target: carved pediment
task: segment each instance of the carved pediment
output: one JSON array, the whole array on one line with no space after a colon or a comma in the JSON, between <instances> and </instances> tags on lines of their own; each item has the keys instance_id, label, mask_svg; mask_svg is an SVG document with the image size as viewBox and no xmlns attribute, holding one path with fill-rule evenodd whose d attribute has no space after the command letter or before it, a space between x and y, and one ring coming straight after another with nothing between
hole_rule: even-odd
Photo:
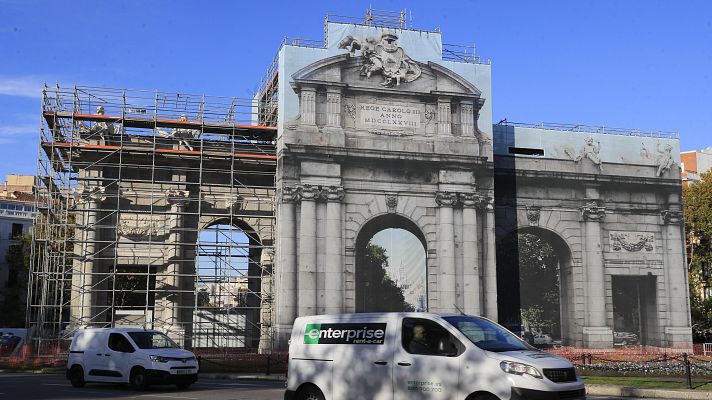
<instances>
[{"instance_id":1,"label":"carved pediment","mask_svg":"<svg viewBox=\"0 0 712 400\"><path fill-rule=\"evenodd\" d=\"M380 77L364 75L363 70L369 68L369 62L361 57L353 57L348 53L330 57L314 62L299 70L292 75L292 84L296 91L300 86L340 86L355 92L361 90L371 92L375 90L396 94L401 93L405 95L423 94L432 95L445 95L457 97L480 98L482 92L463 77L451 70L434 62L423 63L412 61L409 62L418 67L417 78L409 81L405 79L398 84L387 81Z\"/></svg>"}]
</instances>

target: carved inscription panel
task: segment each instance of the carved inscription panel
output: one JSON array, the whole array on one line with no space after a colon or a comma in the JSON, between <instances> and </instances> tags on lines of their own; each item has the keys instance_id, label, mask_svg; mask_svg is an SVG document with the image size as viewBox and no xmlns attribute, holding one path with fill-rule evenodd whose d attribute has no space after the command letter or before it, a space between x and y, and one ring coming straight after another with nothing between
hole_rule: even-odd
<instances>
[{"instance_id":1,"label":"carved inscription panel","mask_svg":"<svg viewBox=\"0 0 712 400\"><path fill-rule=\"evenodd\" d=\"M117 235L130 238L144 238L163 235L166 235L166 217L162 215L134 214L133 213L121 213L120 220L117 229Z\"/></svg>"}]
</instances>

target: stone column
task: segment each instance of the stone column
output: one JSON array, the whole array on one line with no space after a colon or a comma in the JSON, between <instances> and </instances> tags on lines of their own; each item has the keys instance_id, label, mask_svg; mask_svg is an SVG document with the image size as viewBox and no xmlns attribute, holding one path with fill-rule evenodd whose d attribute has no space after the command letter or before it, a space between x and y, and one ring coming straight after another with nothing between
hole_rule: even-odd
<instances>
[{"instance_id":1,"label":"stone column","mask_svg":"<svg viewBox=\"0 0 712 400\"><path fill-rule=\"evenodd\" d=\"M690 347L692 342L690 318L690 312L688 304L688 295L687 272L684 249L683 232L682 233L684 219L679 194L675 193L669 195L668 204L668 209L661 212L664 224L663 232L665 236L665 266L667 280L666 284L668 299L669 326L664 327L665 340L667 345L671 347Z\"/></svg>"},{"instance_id":2,"label":"stone column","mask_svg":"<svg viewBox=\"0 0 712 400\"><path fill-rule=\"evenodd\" d=\"M605 275L602 250L601 223L605 217L605 210L599 197L598 188L586 188L586 204L581 207L581 214L584 226L584 253L586 285L585 289L586 307L586 325L583 330L584 338L584 346L591 348L603 348L612 346L612 330L607 326L606 309Z\"/></svg>"},{"instance_id":3,"label":"stone column","mask_svg":"<svg viewBox=\"0 0 712 400\"><path fill-rule=\"evenodd\" d=\"M290 336L293 323L297 316L297 265L296 242L296 225L295 202L299 199L300 193L295 187L285 186L281 192L277 225L278 233L278 246L277 250L279 263L277 280L278 286L277 292L279 296L277 300L278 304L277 318L278 322L278 348L282 349L286 348Z\"/></svg>"},{"instance_id":4,"label":"stone column","mask_svg":"<svg viewBox=\"0 0 712 400\"><path fill-rule=\"evenodd\" d=\"M181 276L184 272L181 267L185 256L183 250L184 245L183 224L184 219L183 215L186 206L190 200L188 191L184 190L170 190L166 192L167 201L170 206L170 212L171 216L169 236L167 245L168 247L167 261L164 279L165 285L162 289L166 291L166 311L164 316L169 334L172 338L177 339L181 342L184 335L185 330L181 323L181 319L182 291L184 288Z\"/></svg>"},{"instance_id":5,"label":"stone column","mask_svg":"<svg viewBox=\"0 0 712 400\"><path fill-rule=\"evenodd\" d=\"M462 241L463 249L463 277L457 277L462 282L463 290L463 300L464 312L471 315L480 315L481 311L480 298L480 287L478 253L477 220L476 206L479 199L476 194L472 193L461 194L461 202L463 206L463 237Z\"/></svg>"},{"instance_id":6,"label":"stone column","mask_svg":"<svg viewBox=\"0 0 712 400\"><path fill-rule=\"evenodd\" d=\"M326 127L340 129L341 127L341 93L339 88L329 87L331 88L327 88L327 118Z\"/></svg>"},{"instance_id":7,"label":"stone column","mask_svg":"<svg viewBox=\"0 0 712 400\"><path fill-rule=\"evenodd\" d=\"M475 137L474 112L473 105L472 101L464 101L459 104L461 104L460 115L460 119L461 133L463 137Z\"/></svg>"},{"instance_id":8,"label":"stone column","mask_svg":"<svg viewBox=\"0 0 712 400\"><path fill-rule=\"evenodd\" d=\"M96 305L97 294L94 290L99 278L95 275L96 271L95 258L97 234L97 223L100 205L106 199L104 187L96 187L92 189L84 189L79 196L79 201L83 203L82 222L80 235L81 241L75 248L75 252L79 257L74 263L72 280L73 286L73 291L77 291L72 297L71 305L74 322L81 327L89 324L94 315L92 310Z\"/></svg>"},{"instance_id":9,"label":"stone column","mask_svg":"<svg viewBox=\"0 0 712 400\"><path fill-rule=\"evenodd\" d=\"M327 205L326 214L325 284L325 294L324 298L325 306L325 313L337 313L344 312L343 305L343 269L342 252L343 248L342 241L342 226L341 203L344 197L344 191L342 187L330 186L326 194Z\"/></svg>"},{"instance_id":10,"label":"stone column","mask_svg":"<svg viewBox=\"0 0 712 400\"><path fill-rule=\"evenodd\" d=\"M316 315L317 293L317 280L316 267L317 262L316 241L316 200L319 194L318 188L310 185L303 185L301 189L301 202L299 236L299 257L297 281L298 289L297 296L298 316L312 315Z\"/></svg>"},{"instance_id":11,"label":"stone column","mask_svg":"<svg viewBox=\"0 0 712 400\"><path fill-rule=\"evenodd\" d=\"M456 310L456 275L455 254L454 231L453 207L457 202L457 194L448 192L438 192L436 195L436 201L439 206L438 245L438 263L440 272L438 282L438 292L439 306L438 310L441 312L451 312Z\"/></svg>"},{"instance_id":12,"label":"stone column","mask_svg":"<svg viewBox=\"0 0 712 400\"><path fill-rule=\"evenodd\" d=\"M438 121L438 134L441 135L447 136L451 135L451 124L452 120L451 111L451 103L449 98L438 98L438 115L437 113Z\"/></svg>"},{"instance_id":13,"label":"stone column","mask_svg":"<svg viewBox=\"0 0 712 400\"><path fill-rule=\"evenodd\" d=\"M494 200L488 196L481 196L480 206L485 216L484 233L484 272L483 276L484 280L484 299L485 303L484 308L484 312L486 317L494 321L498 321L497 288L496 244L495 229L495 219Z\"/></svg>"},{"instance_id":14,"label":"stone column","mask_svg":"<svg viewBox=\"0 0 712 400\"><path fill-rule=\"evenodd\" d=\"M316 124L316 90L313 88L305 88L307 87L301 89L300 96L300 116L301 124L315 126Z\"/></svg>"}]
</instances>

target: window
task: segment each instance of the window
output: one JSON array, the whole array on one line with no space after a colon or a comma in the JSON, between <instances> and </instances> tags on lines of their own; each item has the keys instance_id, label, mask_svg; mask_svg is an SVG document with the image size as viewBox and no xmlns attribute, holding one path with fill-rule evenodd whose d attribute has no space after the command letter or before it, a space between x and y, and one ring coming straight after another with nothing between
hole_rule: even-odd
<instances>
[{"instance_id":1,"label":"window","mask_svg":"<svg viewBox=\"0 0 712 400\"><path fill-rule=\"evenodd\" d=\"M112 350L119 352L128 353L133 353L135 350L133 346L124 335L117 333L110 333L108 347Z\"/></svg>"},{"instance_id":2,"label":"window","mask_svg":"<svg viewBox=\"0 0 712 400\"><path fill-rule=\"evenodd\" d=\"M402 326L402 346L408 353L415 354L454 357L462 353L463 346L460 341L456 338L448 331L436 322L427 319L411 318L404 318Z\"/></svg>"},{"instance_id":3,"label":"window","mask_svg":"<svg viewBox=\"0 0 712 400\"><path fill-rule=\"evenodd\" d=\"M149 349L178 348L180 347L167 336L158 332L144 331L146 332L130 332L129 335L141 349Z\"/></svg>"},{"instance_id":4,"label":"window","mask_svg":"<svg viewBox=\"0 0 712 400\"><path fill-rule=\"evenodd\" d=\"M452 317L444 317L444 319L456 328L478 347L484 350L498 352L525 350L535 349L525 343L515 335L500 326L485 319L469 316L454 316Z\"/></svg>"},{"instance_id":5,"label":"window","mask_svg":"<svg viewBox=\"0 0 712 400\"><path fill-rule=\"evenodd\" d=\"M23 231L23 225L18 223L13 223L12 225L10 239L15 239L22 235Z\"/></svg>"}]
</instances>

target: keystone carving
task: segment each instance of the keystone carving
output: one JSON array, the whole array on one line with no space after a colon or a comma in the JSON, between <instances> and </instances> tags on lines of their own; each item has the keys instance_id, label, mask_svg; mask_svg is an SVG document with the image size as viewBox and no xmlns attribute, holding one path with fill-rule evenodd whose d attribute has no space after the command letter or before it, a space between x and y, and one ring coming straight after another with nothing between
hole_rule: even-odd
<instances>
[{"instance_id":1,"label":"keystone carving","mask_svg":"<svg viewBox=\"0 0 712 400\"><path fill-rule=\"evenodd\" d=\"M379 39L369 37L365 39L357 39L349 35L339 43L339 48L348 50L351 56L356 56L356 51L360 50L364 64L360 70L360 75L369 79L373 73L379 73L384 77L384 81L380 84L385 87L391 87L398 86L403 82L412 82L421 76L422 72L418 64L405 54L404 50L396 43L398 36L392 32L385 31Z\"/></svg>"},{"instance_id":2,"label":"keystone carving","mask_svg":"<svg viewBox=\"0 0 712 400\"><path fill-rule=\"evenodd\" d=\"M602 204L599 200L593 200L588 202L583 206L581 208L581 216L584 221L604 221L606 211Z\"/></svg>"},{"instance_id":3,"label":"keystone carving","mask_svg":"<svg viewBox=\"0 0 712 400\"><path fill-rule=\"evenodd\" d=\"M529 206L526 211L527 219L528 220L530 225L534 226L538 226L540 218L540 214L541 208L540 206Z\"/></svg>"},{"instance_id":4,"label":"keystone carving","mask_svg":"<svg viewBox=\"0 0 712 400\"><path fill-rule=\"evenodd\" d=\"M387 194L386 197L386 205L389 213L394 213L396 209L398 203L398 199L397 194Z\"/></svg>"}]
</instances>

